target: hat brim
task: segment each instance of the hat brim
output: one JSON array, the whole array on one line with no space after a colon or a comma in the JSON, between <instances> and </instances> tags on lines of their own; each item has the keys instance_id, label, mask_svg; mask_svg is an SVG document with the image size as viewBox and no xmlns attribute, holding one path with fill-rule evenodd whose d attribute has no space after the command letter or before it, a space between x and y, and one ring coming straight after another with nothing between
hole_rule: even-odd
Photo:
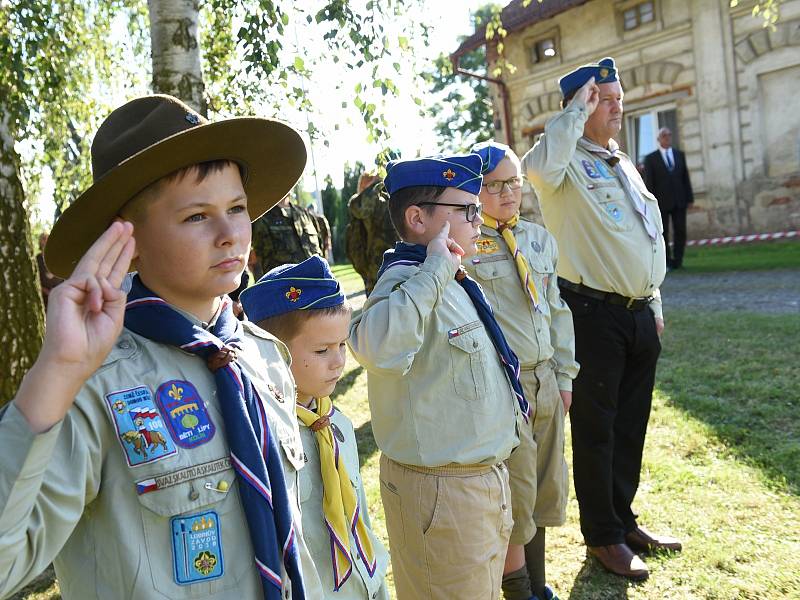
<instances>
[{"instance_id":1,"label":"hat brim","mask_svg":"<svg viewBox=\"0 0 800 600\"><path fill-rule=\"evenodd\" d=\"M281 121L247 117L203 124L174 135L135 154L104 175L74 201L57 220L49 236L44 252L47 269L61 278L69 277L78 261L115 218L126 203L149 185L172 172L198 163L217 160L232 160L244 168L244 189L248 199L248 212L252 222L279 202L297 183L305 167L307 154L304 142L296 130Z\"/></svg>"}]
</instances>

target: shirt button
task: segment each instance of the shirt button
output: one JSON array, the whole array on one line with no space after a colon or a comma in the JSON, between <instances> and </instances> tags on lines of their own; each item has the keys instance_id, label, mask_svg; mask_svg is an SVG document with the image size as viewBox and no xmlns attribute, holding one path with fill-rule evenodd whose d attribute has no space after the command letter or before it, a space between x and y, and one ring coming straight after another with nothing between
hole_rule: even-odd
<instances>
[{"instance_id":1,"label":"shirt button","mask_svg":"<svg viewBox=\"0 0 800 600\"><path fill-rule=\"evenodd\" d=\"M507 506L504 502L501 506L502 511L507 509Z\"/></svg>"},{"instance_id":2,"label":"shirt button","mask_svg":"<svg viewBox=\"0 0 800 600\"><path fill-rule=\"evenodd\" d=\"M477 348L479 344L478 343L477 341L473 341L473 348Z\"/></svg>"},{"instance_id":3,"label":"shirt button","mask_svg":"<svg viewBox=\"0 0 800 600\"><path fill-rule=\"evenodd\" d=\"M129 341L127 340L121 340L117 345L118 348L125 350L130 349L131 345Z\"/></svg>"}]
</instances>

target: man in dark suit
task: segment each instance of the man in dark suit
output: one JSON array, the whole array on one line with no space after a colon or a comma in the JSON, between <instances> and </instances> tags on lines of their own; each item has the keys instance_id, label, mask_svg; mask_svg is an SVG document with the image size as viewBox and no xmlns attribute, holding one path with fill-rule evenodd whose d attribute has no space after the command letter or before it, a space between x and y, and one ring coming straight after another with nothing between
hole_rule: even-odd
<instances>
[{"instance_id":1,"label":"man in dark suit","mask_svg":"<svg viewBox=\"0 0 800 600\"><path fill-rule=\"evenodd\" d=\"M687 206L693 203L693 192L686 164L684 153L672 147L672 132L665 127L660 129L658 136L659 148L645 157L645 185L657 198L662 217L665 243L667 248L667 267L671 269L681 268L686 240L686 214ZM669 237L670 221L673 229L673 245L670 252Z\"/></svg>"}]
</instances>

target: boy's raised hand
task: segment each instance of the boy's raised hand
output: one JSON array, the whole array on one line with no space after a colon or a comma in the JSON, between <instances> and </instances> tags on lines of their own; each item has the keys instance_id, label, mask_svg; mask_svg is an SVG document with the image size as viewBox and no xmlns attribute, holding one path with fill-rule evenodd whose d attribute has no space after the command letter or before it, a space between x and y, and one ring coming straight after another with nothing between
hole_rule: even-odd
<instances>
[{"instance_id":1,"label":"boy's raised hand","mask_svg":"<svg viewBox=\"0 0 800 600\"><path fill-rule=\"evenodd\" d=\"M45 431L63 418L81 387L107 356L120 333L124 319L126 294L119 289L127 272L135 250L132 224L127 222L115 222L102 234L81 259L69 278L54 288L49 296L44 344L36 362L26 376L14 402L34 431Z\"/></svg>"},{"instance_id":2,"label":"boy's raised hand","mask_svg":"<svg viewBox=\"0 0 800 600\"><path fill-rule=\"evenodd\" d=\"M86 379L101 365L121 331L124 315L126 294L119 289L127 272L134 253L133 224L126 222L114 222L95 242L77 264L71 276L51 292L48 303L47 322L42 358L55 362Z\"/></svg>"},{"instance_id":3,"label":"boy's raised hand","mask_svg":"<svg viewBox=\"0 0 800 600\"><path fill-rule=\"evenodd\" d=\"M449 237L450 224L447 220L438 234L427 244L427 256L436 255L446 257L453 267L453 272L457 271L461 263L461 258L464 254L464 251L458 243L453 239Z\"/></svg>"}]
</instances>

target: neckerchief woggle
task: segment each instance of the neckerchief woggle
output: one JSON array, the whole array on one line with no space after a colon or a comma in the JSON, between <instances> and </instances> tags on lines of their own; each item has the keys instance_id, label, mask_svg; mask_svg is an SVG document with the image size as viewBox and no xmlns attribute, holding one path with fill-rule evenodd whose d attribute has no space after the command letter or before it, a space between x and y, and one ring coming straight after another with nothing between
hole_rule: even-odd
<instances>
[{"instance_id":1,"label":"neckerchief woggle","mask_svg":"<svg viewBox=\"0 0 800 600\"><path fill-rule=\"evenodd\" d=\"M617 175L623 187L635 210L639 215L647 233L652 240L656 240L659 234L650 212L648 205L628 175L618 154L619 146L614 139L609 139L609 147L605 148L585 137L581 137L577 143L584 149L598 156L610 164Z\"/></svg>"},{"instance_id":2,"label":"neckerchief woggle","mask_svg":"<svg viewBox=\"0 0 800 600\"><path fill-rule=\"evenodd\" d=\"M521 411L527 423L530 416L530 407L525 397L520 380L520 361L509 345L494 315L491 307L480 285L468 275L462 266L454 277L470 298L498 354L512 387ZM411 244L404 242L397 242L394 249L387 250L383 256L383 261L378 273L378 278L390 267L401 265L419 265L425 261L427 254L427 248L420 244Z\"/></svg>"},{"instance_id":3,"label":"neckerchief woggle","mask_svg":"<svg viewBox=\"0 0 800 600\"><path fill-rule=\"evenodd\" d=\"M354 553L360 556L371 578L375 574L377 562L366 524L364 520L355 490L340 454L338 441L333 434L330 420L334 411L333 404L328 396L317 400L317 407L313 410L296 403L296 409L299 420L314 433L319 451L320 467L323 486L323 517L330 536L334 586L334 592L339 590L352 573ZM356 544L356 553L351 552L350 543L350 532Z\"/></svg>"},{"instance_id":4,"label":"neckerchief woggle","mask_svg":"<svg viewBox=\"0 0 800 600\"><path fill-rule=\"evenodd\" d=\"M210 331L196 325L147 288L137 275L133 279L125 314L125 328L158 343L177 347L206 361L215 378L233 466L239 480L239 492L246 518L265 600L282 600L281 563L285 567L292 586L292 599L304 600L305 595L292 515L279 449L268 423L264 401L257 394L248 377L236 361L236 351L241 348L242 326L233 314L231 301L225 296L217 319Z\"/></svg>"},{"instance_id":5,"label":"neckerchief woggle","mask_svg":"<svg viewBox=\"0 0 800 600\"><path fill-rule=\"evenodd\" d=\"M484 213L482 217L486 226L499 232L506 243L514 259L520 281L534 308L538 312L542 312L540 307L538 294L533 280L530 275L530 270L527 260L520 250L512 230L519 221L519 213L515 214L511 219L504 223L499 221Z\"/></svg>"}]
</instances>

